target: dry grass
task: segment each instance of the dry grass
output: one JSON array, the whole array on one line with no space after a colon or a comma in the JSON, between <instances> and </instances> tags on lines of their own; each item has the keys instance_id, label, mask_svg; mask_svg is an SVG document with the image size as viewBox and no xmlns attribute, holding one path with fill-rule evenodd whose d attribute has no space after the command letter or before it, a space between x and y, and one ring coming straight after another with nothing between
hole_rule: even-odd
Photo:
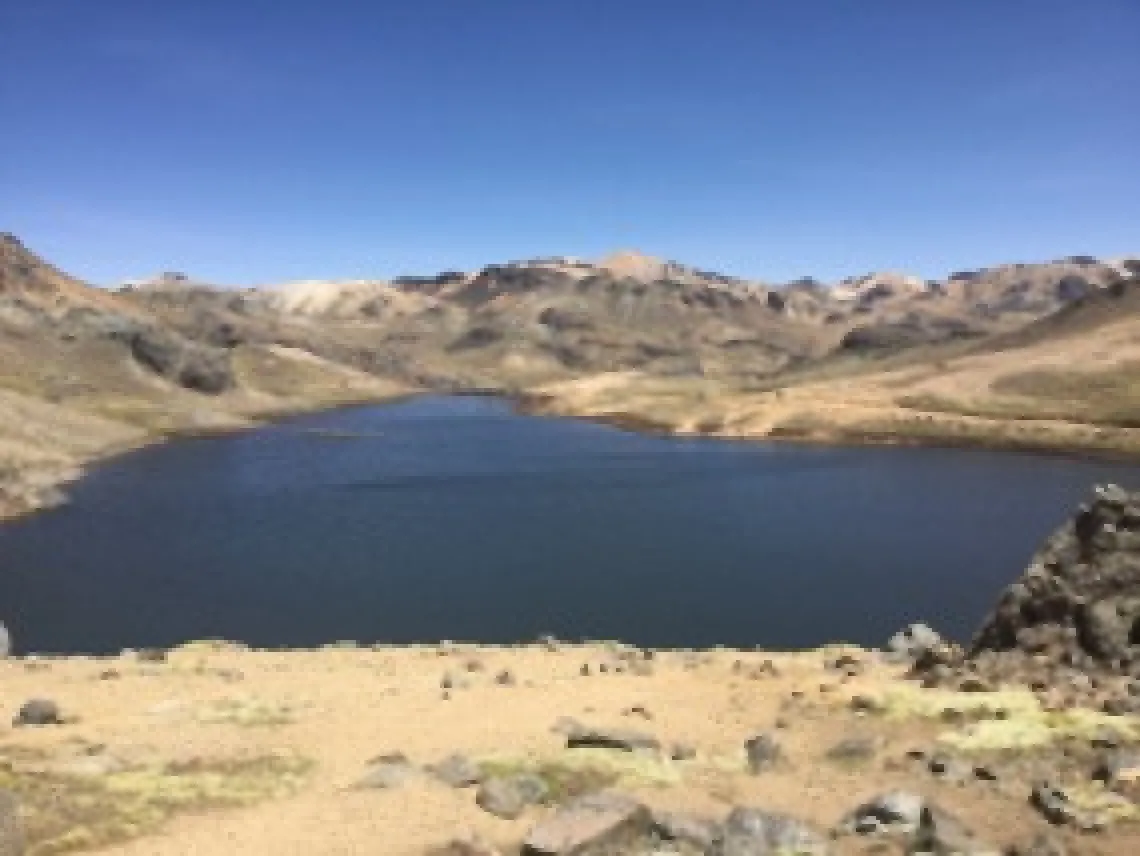
<instances>
[{"instance_id":1,"label":"dry grass","mask_svg":"<svg viewBox=\"0 0 1140 856\"><path fill-rule=\"evenodd\" d=\"M20 801L28 842L28 856L42 856L97 848L155 832L173 815L245 806L294 792L303 782L311 766L307 760L282 754L243 758L202 759L191 763L170 764L157 768L125 771L99 776L70 775L39 771L23 771L11 762L0 768L0 787L14 792Z\"/></svg>"}]
</instances>

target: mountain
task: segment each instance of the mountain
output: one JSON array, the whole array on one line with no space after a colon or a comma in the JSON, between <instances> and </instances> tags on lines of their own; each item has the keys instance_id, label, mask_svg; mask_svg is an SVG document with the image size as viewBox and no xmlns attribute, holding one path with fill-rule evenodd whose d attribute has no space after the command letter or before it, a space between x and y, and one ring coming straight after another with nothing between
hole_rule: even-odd
<instances>
[{"instance_id":1,"label":"mountain","mask_svg":"<svg viewBox=\"0 0 1140 856\"><path fill-rule=\"evenodd\" d=\"M242 289L217 288L178 272L129 283L114 291L94 288L40 260L11 236L0 238L0 511L38 504L25 476L40 467L34 484L52 484L42 467L70 468L96 454L170 433L238 428L277 413L387 397L415 390L491 390L512 394L535 409L684 432L810 440L964 442L1133 452L1140 449L1140 393L1131 379L1140 360L1135 261L1075 257L1047 263L1002 265L928 282L901 272L877 272L829 284L807 278L780 285L740 279L625 250L596 261L552 257L387 280L309 281Z\"/></svg>"}]
</instances>

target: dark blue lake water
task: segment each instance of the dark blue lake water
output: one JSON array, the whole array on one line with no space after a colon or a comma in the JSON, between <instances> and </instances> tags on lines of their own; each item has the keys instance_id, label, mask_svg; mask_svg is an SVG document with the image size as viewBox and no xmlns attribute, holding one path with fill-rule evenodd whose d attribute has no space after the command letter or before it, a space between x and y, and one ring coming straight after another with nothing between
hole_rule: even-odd
<instances>
[{"instance_id":1,"label":"dark blue lake water","mask_svg":"<svg viewBox=\"0 0 1140 856\"><path fill-rule=\"evenodd\" d=\"M450 639L509 643L549 632L564 638L619 639L650 646L810 646L837 639L875 645L907 621L922 619L957 637L968 637L1002 586L1020 571L1037 544L1099 480L1140 486L1140 467L1055 457L939 449L834 449L648 437L587 423L516 415L505 402L484 398L438 397L307 417L241 435L183 440L109 461L75 487L71 506L0 528L0 613L22 650L101 652L218 636L261 646L307 646L341 639L398 642Z\"/></svg>"}]
</instances>

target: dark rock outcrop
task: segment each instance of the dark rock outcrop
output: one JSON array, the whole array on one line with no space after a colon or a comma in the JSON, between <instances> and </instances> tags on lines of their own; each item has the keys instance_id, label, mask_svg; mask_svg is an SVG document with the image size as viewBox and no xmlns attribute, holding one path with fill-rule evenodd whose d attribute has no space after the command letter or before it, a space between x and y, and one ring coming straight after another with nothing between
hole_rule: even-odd
<instances>
[{"instance_id":1,"label":"dark rock outcrop","mask_svg":"<svg viewBox=\"0 0 1140 856\"><path fill-rule=\"evenodd\" d=\"M1140 493L1131 494L1118 487L1110 485L1096 488L1091 502L1079 509L1076 515L1047 540L1022 576L1005 590L991 614L985 620L971 645L971 658L986 652L1018 651L1077 667L1123 671L1140 663Z\"/></svg>"}]
</instances>

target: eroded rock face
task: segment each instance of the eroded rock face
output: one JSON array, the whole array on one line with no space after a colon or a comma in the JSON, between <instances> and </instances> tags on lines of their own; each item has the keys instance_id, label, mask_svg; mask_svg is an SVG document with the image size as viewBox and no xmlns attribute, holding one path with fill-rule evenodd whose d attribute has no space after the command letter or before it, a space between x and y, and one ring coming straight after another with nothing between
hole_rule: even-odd
<instances>
[{"instance_id":1,"label":"eroded rock face","mask_svg":"<svg viewBox=\"0 0 1140 856\"><path fill-rule=\"evenodd\" d=\"M987 617L972 643L971 658L986 652L1020 651L1075 666L1098 666L1121 672L1140 662L1140 493L1130 493L1114 485L1095 487L1092 501L1078 510L1077 514L1048 539L1023 575L1005 590L993 612Z\"/></svg>"}]
</instances>

